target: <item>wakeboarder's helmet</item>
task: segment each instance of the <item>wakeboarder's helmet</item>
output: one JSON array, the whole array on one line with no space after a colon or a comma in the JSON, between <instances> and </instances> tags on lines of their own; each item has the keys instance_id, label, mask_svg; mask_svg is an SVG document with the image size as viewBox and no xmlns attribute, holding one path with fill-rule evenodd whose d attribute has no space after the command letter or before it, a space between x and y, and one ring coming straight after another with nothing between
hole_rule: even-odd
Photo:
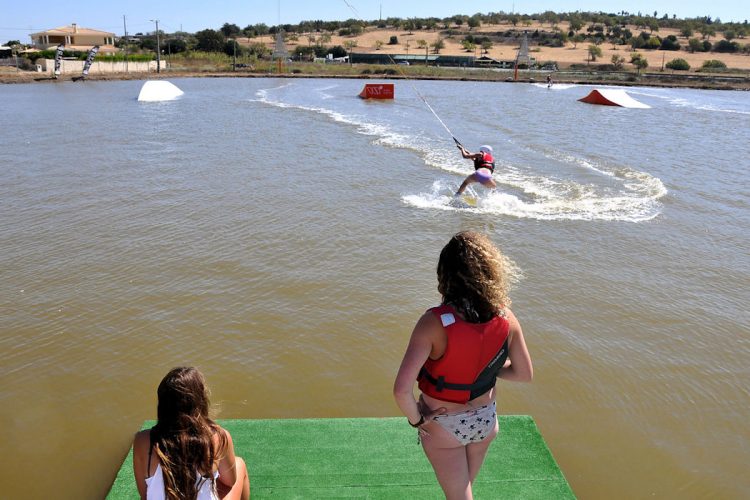
<instances>
[{"instance_id":1,"label":"wakeboarder's helmet","mask_svg":"<svg viewBox=\"0 0 750 500\"><path fill-rule=\"evenodd\" d=\"M491 146L487 145L483 145L478 149L482 152L492 154L493 150Z\"/></svg>"}]
</instances>

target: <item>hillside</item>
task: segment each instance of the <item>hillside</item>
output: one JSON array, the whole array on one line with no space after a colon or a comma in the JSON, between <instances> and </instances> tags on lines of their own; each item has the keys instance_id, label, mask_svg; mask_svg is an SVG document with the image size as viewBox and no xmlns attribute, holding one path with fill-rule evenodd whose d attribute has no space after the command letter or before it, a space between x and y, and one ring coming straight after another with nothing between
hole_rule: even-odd
<instances>
[{"instance_id":1,"label":"hillside","mask_svg":"<svg viewBox=\"0 0 750 500\"><path fill-rule=\"evenodd\" d=\"M505 39L501 42L494 42L486 55L497 60L514 60L521 40L504 34L510 31L521 32L525 30L529 33L530 55L540 62L555 61L562 70L573 64L587 64L589 42L574 43L568 42L564 47L549 47L537 45L531 35L537 30L542 34L553 34L551 25L534 22L528 26L515 27L510 24L486 24L474 29L456 27L451 30L455 35L446 36L446 30L415 30L411 32L400 29L378 28L368 27L361 35L342 37L332 33L329 46L344 45L348 42L357 43L353 51L363 53L424 54L425 49L418 49L418 40L424 40L429 46L441 38L445 46L439 53L451 55L480 55L480 48L468 53L460 43L469 33L475 37L488 36L493 39ZM704 61L712 59L723 61L729 68L750 70L750 55L737 53L698 52L692 53L686 50L687 40L676 29L663 29L653 34L663 38L672 35L676 36L683 49L678 51L652 50L638 49L649 62L648 71L659 70L664 62L677 58L685 59L691 65L691 71L701 67ZM633 69L629 62L632 51L629 45L615 45L604 43L600 45L603 55L595 62L609 64L613 55L618 55L626 59L625 69ZM292 55L297 46L311 44L310 38L320 34L297 35L297 41L287 39L287 49ZM239 38L240 45L262 42L272 50L274 46L274 39L269 35L257 38ZM565 32L571 28L565 21L556 26ZM626 26L636 35L644 29L634 26ZM387 44L394 35L399 43L395 45ZM722 38L718 35L709 40L715 43Z\"/></svg>"}]
</instances>

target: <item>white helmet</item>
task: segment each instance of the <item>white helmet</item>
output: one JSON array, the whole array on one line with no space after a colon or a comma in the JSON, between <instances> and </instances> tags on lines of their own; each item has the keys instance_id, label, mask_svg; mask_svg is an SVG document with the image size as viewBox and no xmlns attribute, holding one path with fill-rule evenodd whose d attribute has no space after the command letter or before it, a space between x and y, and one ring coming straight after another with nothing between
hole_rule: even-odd
<instances>
[{"instance_id":1,"label":"white helmet","mask_svg":"<svg viewBox=\"0 0 750 500\"><path fill-rule=\"evenodd\" d=\"M478 149L482 152L489 153L491 154L493 151L492 147L488 145L483 145Z\"/></svg>"}]
</instances>

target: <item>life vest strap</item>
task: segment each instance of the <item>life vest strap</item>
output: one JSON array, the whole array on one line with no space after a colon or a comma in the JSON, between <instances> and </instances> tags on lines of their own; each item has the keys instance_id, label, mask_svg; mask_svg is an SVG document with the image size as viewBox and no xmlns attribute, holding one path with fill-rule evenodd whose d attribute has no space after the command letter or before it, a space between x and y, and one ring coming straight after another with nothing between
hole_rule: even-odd
<instances>
[{"instance_id":1,"label":"life vest strap","mask_svg":"<svg viewBox=\"0 0 750 500\"><path fill-rule=\"evenodd\" d=\"M487 385L479 383L469 384L462 384L447 382L445 381L445 377L441 375L436 380L423 366L419 374L418 380L424 378L431 384L435 386L437 391L441 392L446 389L448 390L469 391L473 391L482 385Z\"/></svg>"}]
</instances>

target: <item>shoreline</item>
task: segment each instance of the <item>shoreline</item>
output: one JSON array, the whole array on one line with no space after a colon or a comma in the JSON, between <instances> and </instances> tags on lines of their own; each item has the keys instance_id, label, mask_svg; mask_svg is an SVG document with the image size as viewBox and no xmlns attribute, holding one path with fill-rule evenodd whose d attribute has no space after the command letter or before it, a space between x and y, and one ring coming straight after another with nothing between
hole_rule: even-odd
<instances>
[{"instance_id":1,"label":"shoreline","mask_svg":"<svg viewBox=\"0 0 750 500\"><path fill-rule=\"evenodd\" d=\"M472 70L470 74L451 74L466 71L455 68L438 68L443 74L422 74L418 71L410 71L411 75L399 74L350 74L330 72L314 73L285 72L280 73L237 71L195 71L171 70L160 73L127 73L93 74L85 78L86 81L105 81L146 80L176 78L332 78L374 80L432 80L517 83L545 83L547 72L525 70L514 82L511 72L496 72L485 70ZM559 71L554 73L554 84L597 85L607 85L631 87L651 87L688 88L704 90L721 90L750 91L750 78L738 76L708 76L661 74L647 73L639 76L625 73ZM83 79L78 76L64 76L56 78L33 72L8 73L0 73L0 84L77 82Z\"/></svg>"}]
</instances>

